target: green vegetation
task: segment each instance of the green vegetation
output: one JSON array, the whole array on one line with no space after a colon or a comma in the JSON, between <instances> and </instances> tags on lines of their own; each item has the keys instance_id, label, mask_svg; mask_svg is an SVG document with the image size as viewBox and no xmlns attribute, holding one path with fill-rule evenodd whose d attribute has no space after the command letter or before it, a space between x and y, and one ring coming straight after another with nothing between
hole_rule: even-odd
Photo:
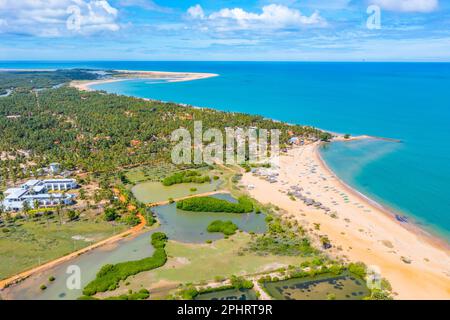
<instances>
[{"instance_id":1,"label":"green vegetation","mask_svg":"<svg viewBox=\"0 0 450 320\"><path fill-rule=\"evenodd\" d=\"M83 69L64 69L66 70L46 71L16 71L0 72L0 94L5 94L7 89L16 88L20 88L20 90L25 90L49 88L74 80L94 80L99 77L95 74Z\"/></svg>"},{"instance_id":2,"label":"green vegetation","mask_svg":"<svg viewBox=\"0 0 450 320\"><path fill-rule=\"evenodd\" d=\"M357 262L355 263L350 263L348 267L348 270L361 278L365 278L366 276L366 271L367 269L365 264L361 262Z\"/></svg>"},{"instance_id":3,"label":"green vegetation","mask_svg":"<svg viewBox=\"0 0 450 320\"><path fill-rule=\"evenodd\" d=\"M248 280L247 280L243 277L234 276L234 275L230 278L231 284L235 289L252 289L253 287L254 286L252 281Z\"/></svg>"},{"instance_id":4,"label":"green vegetation","mask_svg":"<svg viewBox=\"0 0 450 320\"><path fill-rule=\"evenodd\" d=\"M234 275L232 275L230 279L231 285L225 285L217 287L212 287L202 288L198 289L191 285L188 285L180 290L177 295L184 300L191 300L195 299L198 295L203 294L228 290L233 289L239 290L246 289L248 290L253 288L253 281L247 280L243 277L239 277Z\"/></svg>"},{"instance_id":5,"label":"green vegetation","mask_svg":"<svg viewBox=\"0 0 450 320\"><path fill-rule=\"evenodd\" d=\"M104 212L104 216L106 221L114 221L120 216L117 211L113 208L106 208Z\"/></svg>"},{"instance_id":6,"label":"green vegetation","mask_svg":"<svg viewBox=\"0 0 450 320\"><path fill-rule=\"evenodd\" d=\"M180 297L184 300L193 300L194 298L198 296L199 292L196 288L192 286L188 286L187 288L182 289L179 293Z\"/></svg>"},{"instance_id":7,"label":"green vegetation","mask_svg":"<svg viewBox=\"0 0 450 320\"><path fill-rule=\"evenodd\" d=\"M260 116L221 112L216 110L187 108L174 104L143 100L130 97L94 92L81 92L73 88L61 87L62 88L44 90L37 93L24 90L16 90L12 95L0 98L0 151L4 151L13 157L0 163L0 176L4 179L16 179L30 177L33 172L51 162L58 162L66 169L78 169L91 172L115 172L132 167L170 163L170 152L173 142L170 141L170 135L176 129L183 127L193 132L192 118L204 122L204 131L210 128L243 127L256 126L260 128L281 130L280 142L285 143L289 137L286 131L293 131L296 135L320 138L322 131L309 127L288 125L265 119ZM28 154L24 154L22 150L33 150ZM21 84L27 88L26 80ZM7 118L14 115L15 119ZM8 86L15 86L8 82Z\"/></svg>"},{"instance_id":8,"label":"green vegetation","mask_svg":"<svg viewBox=\"0 0 450 320\"><path fill-rule=\"evenodd\" d=\"M161 182L162 179L170 173L181 170L171 163L160 162L150 166L141 166L127 170L125 172L126 179L132 184L136 184L142 182L148 181Z\"/></svg>"},{"instance_id":9,"label":"green vegetation","mask_svg":"<svg viewBox=\"0 0 450 320\"><path fill-rule=\"evenodd\" d=\"M123 294L118 296L113 297L109 297L104 300L145 300L149 298L150 296L150 294L148 290L146 289L142 289L137 292L131 292L127 294Z\"/></svg>"},{"instance_id":10,"label":"green vegetation","mask_svg":"<svg viewBox=\"0 0 450 320\"><path fill-rule=\"evenodd\" d=\"M184 171L176 173L170 176L165 178L161 181L164 186L170 186L175 184L188 183L203 183L210 182L210 177L206 175L202 176L198 171L192 170L186 170L188 171Z\"/></svg>"},{"instance_id":11,"label":"green vegetation","mask_svg":"<svg viewBox=\"0 0 450 320\"><path fill-rule=\"evenodd\" d=\"M104 292L110 290L115 290L121 280L126 280L129 276L137 274L141 272L151 270L159 267L165 264L167 258L165 250L165 246L167 241L167 236L163 233L157 232L152 234L151 239L151 243L155 249L154 254L150 257L139 260L120 263L113 265L110 264L103 266L97 274L96 278L85 287L82 293L87 296L91 296L99 292Z\"/></svg>"},{"instance_id":12,"label":"green vegetation","mask_svg":"<svg viewBox=\"0 0 450 320\"><path fill-rule=\"evenodd\" d=\"M249 245L245 250L246 251L253 252L259 255L268 255L266 254L293 256L297 255L306 256L311 256L318 252L312 247L308 238L304 237L299 237L300 232L293 226L288 223L284 223L278 218L274 219L271 215L267 215L266 220L269 224L269 232L263 235L257 236Z\"/></svg>"},{"instance_id":13,"label":"green vegetation","mask_svg":"<svg viewBox=\"0 0 450 320\"><path fill-rule=\"evenodd\" d=\"M240 254L243 248L246 248L251 241L252 236L243 232L239 232L229 239L222 239L214 241L214 245L194 245L170 241L166 247L167 255L176 261L177 258L182 258L190 263L178 265L175 269L169 264L154 270L138 278L130 280L146 286L157 281L166 281L182 283L198 283L215 279L219 276L222 278L228 278L235 274L252 274L264 271L273 270L273 265L295 265L303 262L306 258L299 256L279 256L268 254L263 256L248 252L244 254Z\"/></svg>"},{"instance_id":14,"label":"green vegetation","mask_svg":"<svg viewBox=\"0 0 450 320\"><path fill-rule=\"evenodd\" d=\"M305 256L310 255L315 252L307 238L299 239L293 237L278 235L267 235L258 237L250 244L249 249L252 252L254 252L260 255L270 254L279 255L303 255Z\"/></svg>"},{"instance_id":15,"label":"green vegetation","mask_svg":"<svg viewBox=\"0 0 450 320\"><path fill-rule=\"evenodd\" d=\"M248 213L253 211L253 202L247 197L243 196L238 199L238 203L233 203L226 200L214 198L215 197L199 197L182 200L177 203L177 208L183 210L187 211L202 212L216 212L239 213Z\"/></svg>"},{"instance_id":16,"label":"green vegetation","mask_svg":"<svg viewBox=\"0 0 450 320\"><path fill-rule=\"evenodd\" d=\"M237 225L235 224L231 221L225 221L217 220L212 222L208 225L207 230L209 232L220 232L227 236L235 234L238 229Z\"/></svg>"},{"instance_id":17,"label":"green vegetation","mask_svg":"<svg viewBox=\"0 0 450 320\"><path fill-rule=\"evenodd\" d=\"M118 296L114 296L103 299L106 300L145 300L149 298L150 296L150 292L146 289L142 289L137 292L133 292L130 290L127 294L123 294ZM82 295L84 296L79 297L78 300L100 300L100 299L90 296Z\"/></svg>"},{"instance_id":18,"label":"green vegetation","mask_svg":"<svg viewBox=\"0 0 450 320\"><path fill-rule=\"evenodd\" d=\"M389 291L383 290L375 289L371 291L371 295L366 299L368 300L393 300L393 299Z\"/></svg>"},{"instance_id":19,"label":"green vegetation","mask_svg":"<svg viewBox=\"0 0 450 320\"><path fill-rule=\"evenodd\" d=\"M141 220L138 215L139 214L147 218L147 224L151 226L155 222L152 216L148 215L148 211L146 205L142 203L135 198L133 193L127 189L122 185L116 185L114 188L118 190L120 195L119 197L115 197L115 200L111 201L111 205L104 210L104 219L107 221L117 221L126 224L130 226L135 226L139 224ZM107 188L111 189L112 186L108 186Z\"/></svg>"}]
</instances>

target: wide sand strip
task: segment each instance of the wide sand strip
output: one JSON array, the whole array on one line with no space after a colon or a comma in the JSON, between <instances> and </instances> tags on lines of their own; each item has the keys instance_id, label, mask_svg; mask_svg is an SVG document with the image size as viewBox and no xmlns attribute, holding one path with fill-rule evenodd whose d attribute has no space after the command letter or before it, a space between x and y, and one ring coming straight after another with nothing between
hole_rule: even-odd
<instances>
[{"instance_id":1,"label":"wide sand strip","mask_svg":"<svg viewBox=\"0 0 450 320\"><path fill-rule=\"evenodd\" d=\"M375 203L343 184L322 162L318 153L319 142L290 150L287 155L281 156L278 180L271 183L257 175L247 172L242 179L243 186L250 186L249 193L259 201L266 204L271 203L285 210L287 216L292 216L318 236L327 235L333 246L328 252L332 255L343 257L352 261L361 261L370 266L378 267L382 275L391 282L396 299L450 299L450 252L447 245L433 241L411 225L406 226L395 220L394 216ZM329 209L328 213L322 209L306 205L300 198L295 201L286 193L292 191L291 186L298 186L302 195L320 202ZM314 223L320 223L320 230L316 230Z\"/></svg>"},{"instance_id":2,"label":"wide sand strip","mask_svg":"<svg viewBox=\"0 0 450 320\"><path fill-rule=\"evenodd\" d=\"M117 70L114 70L120 73L119 75L109 78L98 80L80 80L72 81L69 85L83 91L94 91L91 86L100 84L123 81L128 80L135 80L139 79L146 80L166 80L169 82L180 82L204 79L218 76L217 74L207 73L198 73L176 72L148 71Z\"/></svg>"}]
</instances>

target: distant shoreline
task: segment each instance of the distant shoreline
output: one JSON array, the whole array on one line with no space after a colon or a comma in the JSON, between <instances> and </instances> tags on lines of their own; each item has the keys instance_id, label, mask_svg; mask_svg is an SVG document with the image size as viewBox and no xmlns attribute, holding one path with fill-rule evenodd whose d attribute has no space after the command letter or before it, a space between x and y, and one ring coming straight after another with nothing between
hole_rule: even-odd
<instances>
[{"instance_id":1,"label":"distant shoreline","mask_svg":"<svg viewBox=\"0 0 450 320\"><path fill-rule=\"evenodd\" d=\"M197 80L220 76L218 74L208 73L173 72L153 71L117 70L112 70L119 73L117 76L113 76L109 78L94 80L75 80L70 82L70 86L78 89L84 91L95 91L92 86L101 84L117 82L121 81L138 80L167 80L167 82L180 82Z\"/></svg>"}]
</instances>

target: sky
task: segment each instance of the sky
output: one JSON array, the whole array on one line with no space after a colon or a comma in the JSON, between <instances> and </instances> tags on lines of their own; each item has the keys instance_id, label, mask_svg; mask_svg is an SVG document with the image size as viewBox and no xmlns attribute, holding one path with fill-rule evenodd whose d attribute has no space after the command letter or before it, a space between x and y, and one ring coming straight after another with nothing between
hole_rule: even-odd
<instances>
[{"instance_id":1,"label":"sky","mask_svg":"<svg viewBox=\"0 0 450 320\"><path fill-rule=\"evenodd\" d=\"M178 60L331 61L450 61L450 0L203 0L0 0L0 60Z\"/></svg>"}]
</instances>

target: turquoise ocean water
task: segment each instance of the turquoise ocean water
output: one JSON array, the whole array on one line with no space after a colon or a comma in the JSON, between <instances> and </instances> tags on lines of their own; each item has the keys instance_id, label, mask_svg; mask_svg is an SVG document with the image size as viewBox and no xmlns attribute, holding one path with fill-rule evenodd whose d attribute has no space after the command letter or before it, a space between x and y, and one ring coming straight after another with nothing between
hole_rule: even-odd
<instances>
[{"instance_id":1,"label":"turquoise ocean water","mask_svg":"<svg viewBox=\"0 0 450 320\"><path fill-rule=\"evenodd\" d=\"M94 88L115 93L182 103L225 110L256 114L293 123L305 124L340 133L363 134L399 139L401 143L378 140L333 143L322 150L323 159L344 181L375 200L395 210L401 211L428 230L432 230L449 240L450 236L450 107L450 64L440 63L304 63L282 62L124 62L0 62L0 68L52 68L77 67L219 73L219 77L187 82L169 83L140 80L135 80L98 85Z\"/></svg>"}]
</instances>

